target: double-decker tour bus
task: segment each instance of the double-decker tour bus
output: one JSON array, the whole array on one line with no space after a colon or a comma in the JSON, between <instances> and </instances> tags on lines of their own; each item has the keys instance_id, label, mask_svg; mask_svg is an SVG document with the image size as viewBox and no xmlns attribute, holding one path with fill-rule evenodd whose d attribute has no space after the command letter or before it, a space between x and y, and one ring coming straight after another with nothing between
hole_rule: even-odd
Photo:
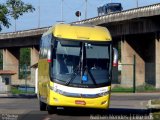
<instances>
[{"instance_id":1,"label":"double-decker tour bus","mask_svg":"<svg viewBox=\"0 0 160 120\"><path fill-rule=\"evenodd\" d=\"M68 24L57 24L50 28L47 32L42 35L40 42L40 55L38 63L38 97L40 104L40 111L47 110L49 114L54 112L55 108L60 107L74 107L91 108L106 109L109 107L111 87L112 71L112 65L117 65L117 50L114 48L112 48L112 41L111 36L107 28L98 26L91 26Z\"/></svg>"}]
</instances>

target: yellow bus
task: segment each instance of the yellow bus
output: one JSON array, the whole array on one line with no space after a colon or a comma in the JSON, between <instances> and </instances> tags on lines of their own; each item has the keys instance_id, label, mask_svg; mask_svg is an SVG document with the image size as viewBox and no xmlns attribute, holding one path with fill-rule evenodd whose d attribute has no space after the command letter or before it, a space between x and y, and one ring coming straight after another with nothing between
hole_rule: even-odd
<instances>
[{"instance_id":1,"label":"yellow bus","mask_svg":"<svg viewBox=\"0 0 160 120\"><path fill-rule=\"evenodd\" d=\"M112 72L112 64L117 65L117 50L112 48L112 41L111 36L107 28L98 26L77 25L73 24L57 24L50 28L47 32L42 35L40 42L40 54L38 64L38 97L40 104L40 110L42 111L47 110L50 115L59 107L72 107L91 108L106 109L109 107L111 86Z\"/></svg>"}]
</instances>

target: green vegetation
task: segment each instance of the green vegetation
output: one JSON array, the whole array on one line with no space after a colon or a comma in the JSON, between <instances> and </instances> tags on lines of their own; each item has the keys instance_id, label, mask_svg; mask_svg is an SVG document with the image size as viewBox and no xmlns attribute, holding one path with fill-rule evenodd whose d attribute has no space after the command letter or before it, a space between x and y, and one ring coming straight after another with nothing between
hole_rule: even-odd
<instances>
[{"instance_id":1,"label":"green vegetation","mask_svg":"<svg viewBox=\"0 0 160 120\"><path fill-rule=\"evenodd\" d=\"M124 93L129 92L133 92L133 88L123 87L122 87L118 85L114 86L116 87L113 87L111 91L114 92L126 92Z\"/></svg>"},{"instance_id":2,"label":"green vegetation","mask_svg":"<svg viewBox=\"0 0 160 120\"><path fill-rule=\"evenodd\" d=\"M153 85L145 84L143 85L137 86L136 88L136 92L160 92L160 89L156 89ZM123 87L119 85L117 85L112 88L112 92L133 92L133 87Z\"/></svg>"},{"instance_id":3,"label":"green vegetation","mask_svg":"<svg viewBox=\"0 0 160 120\"><path fill-rule=\"evenodd\" d=\"M16 20L25 13L29 12L33 12L35 9L32 5L28 4L25 4L23 1L19 0L7 0L5 3L1 4L0 5L0 32L2 29L2 25L5 27L9 28L10 24L11 25L9 21L9 17L14 18L12 19Z\"/></svg>"},{"instance_id":4,"label":"green vegetation","mask_svg":"<svg viewBox=\"0 0 160 120\"><path fill-rule=\"evenodd\" d=\"M31 75L30 77L31 72L29 68L26 66L26 69L25 66L22 66L20 69L19 75L19 79L28 79L26 80L30 79Z\"/></svg>"},{"instance_id":5,"label":"green vegetation","mask_svg":"<svg viewBox=\"0 0 160 120\"><path fill-rule=\"evenodd\" d=\"M21 48L20 51L20 65L23 65L30 66L30 48Z\"/></svg>"},{"instance_id":6,"label":"green vegetation","mask_svg":"<svg viewBox=\"0 0 160 120\"><path fill-rule=\"evenodd\" d=\"M0 32L2 28L1 29L1 25L2 25L8 28L10 25L9 21L7 16L9 12L8 11L7 7L3 4L0 4Z\"/></svg>"},{"instance_id":7,"label":"green vegetation","mask_svg":"<svg viewBox=\"0 0 160 120\"><path fill-rule=\"evenodd\" d=\"M160 89L156 89L153 85L147 84L143 84L145 85L138 86L136 89L137 92L155 92L160 91Z\"/></svg>"},{"instance_id":8,"label":"green vegetation","mask_svg":"<svg viewBox=\"0 0 160 120\"><path fill-rule=\"evenodd\" d=\"M29 91L25 92L27 91L18 90L18 87L12 86L11 89L11 93L14 94L34 94L34 91Z\"/></svg>"},{"instance_id":9,"label":"green vegetation","mask_svg":"<svg viewBox=\"0 0 160 120\"><path fill-rule=\"evenodd\" d=\"M29 68L30 64L30 48L21 48L20 51L20 59L19 74L19 78L22 79L27 79L29 77L30 73L30 66Z\"/></svg>"}]
</instances>

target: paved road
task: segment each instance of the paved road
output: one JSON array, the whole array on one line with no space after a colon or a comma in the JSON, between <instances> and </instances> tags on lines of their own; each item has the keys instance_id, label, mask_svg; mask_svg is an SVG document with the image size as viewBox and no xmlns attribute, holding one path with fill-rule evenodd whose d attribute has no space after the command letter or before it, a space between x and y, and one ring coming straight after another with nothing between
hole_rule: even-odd
<instances>
[{"instance_id":1,"label":"paved road","mask_svg":"<svg viewBox=\"0 0 160 120\"><path fill-rule=\"evenodd\" d=\"M142 120L147 119L145 120L150 120L150 111L146 109L147 101L151 99L160 99L160 94L155 94L151 93L153 94L113 94L111 98L110 108L106 111L95 110L91 109L82 109L62 110L58 110L56 114L50 115L45 111L41 112L39 111L38 100L35 98L0 98L0 119L7 120L11 120L14 118L20 120L53 120L51 119L58 120L72 120L70 119L77 120L96 120L108 120L106 119L113 120L133 120Z\"/></svg>"}]
</instances>

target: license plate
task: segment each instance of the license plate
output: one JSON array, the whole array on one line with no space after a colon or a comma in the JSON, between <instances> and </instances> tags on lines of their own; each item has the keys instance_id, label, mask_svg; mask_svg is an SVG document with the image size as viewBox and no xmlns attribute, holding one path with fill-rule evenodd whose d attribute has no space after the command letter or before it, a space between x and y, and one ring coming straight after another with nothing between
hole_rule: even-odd
<instances>
[{"instance_id":1,"label":"license plate","mask_svg":"<svg viewBox=\"0 0 160 120\"><path fill-rule=\"evenodd\" d=\"M75 100L75 104L82 105L86 105L86 102L83 100Z\"/></svg>"}]
</instances>

